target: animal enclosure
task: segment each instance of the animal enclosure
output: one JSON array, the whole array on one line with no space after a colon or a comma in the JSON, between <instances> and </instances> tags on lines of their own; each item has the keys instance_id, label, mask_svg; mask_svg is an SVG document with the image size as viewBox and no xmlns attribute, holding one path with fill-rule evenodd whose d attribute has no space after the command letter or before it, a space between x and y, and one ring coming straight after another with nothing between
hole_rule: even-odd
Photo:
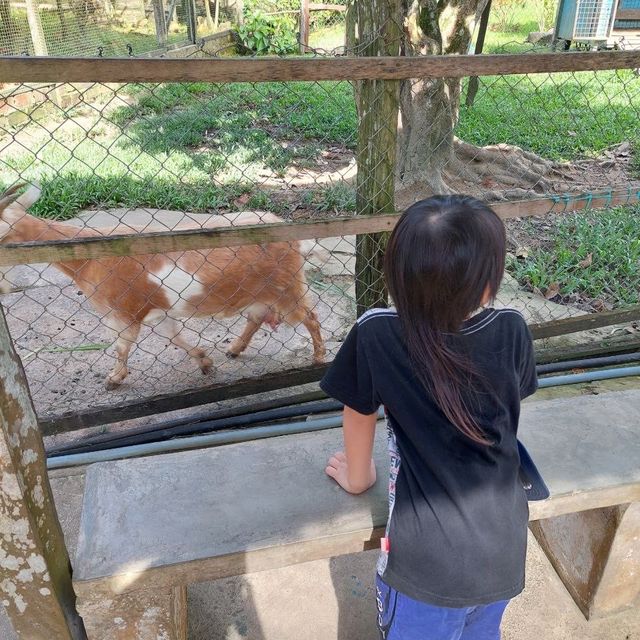
<instances>
[{"instance_id":1,"label":"animal enclosure","mask_svg":"<svg viewBox=\"0 0 640 640\"><path fill-rule=\"evenodd\" d=\"M406 206L435 192L463 192L488 200L506 221L509 244L507 275L496 304L518 307L532 327L540 360L552 360L562 352L592 353L630 349L639 342L636 321L640 320L640 245L637 222L640 211L640 79L632 70L640 65L640 52L610 52L464 56L153 60L0 59L0 81L10 86L2 112L22 114L0 128L0 179L6 189L28 183L1 203L0 256L4 290L0 298L45 434L317 380L359 313L368 307L388 303L380 272L386 234ZM437 119L419 118L427 96L449 97ZM19 95L35 91L41 96L36 107L20 107ZM480 78L472 106L463 103L471 76ZM71 87L78 98L66 107L57 105L56 96Z\"/></svg>"}]
</instances>

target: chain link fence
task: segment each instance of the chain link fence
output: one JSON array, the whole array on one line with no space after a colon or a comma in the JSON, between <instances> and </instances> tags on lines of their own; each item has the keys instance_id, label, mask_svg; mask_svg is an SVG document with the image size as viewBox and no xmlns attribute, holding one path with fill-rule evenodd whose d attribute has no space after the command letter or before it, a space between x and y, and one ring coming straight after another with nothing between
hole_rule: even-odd
<instances>
[{"instance_id":1,"label":"chain link fence","mask_svg":"<svg viewBox=\"0 0 640 640\"><path fill-rule=\"evenodd\" d=\"M231 27L239 19L235 0L137 0L0 0L0 55L23 55L79 57L84 56L124 57L164 51L194 42L198 39Z\"/></svg>"},{"instance_id":2,"label":"chain link fence","mask_svg":"<svg viewBox=\"0 0 640 640\"><path fill-rule=\"evenodd\" d=\"M306 81L7 84L0 108L0 181L5 189L23 182L41 187L2 207L0 244L106 237L122 234L138 239L141 232L172 232L160 253L142 237L133 256L119 245L65 262L1 257L4 293L0 298L41 419L116 406L192 389L262 378L332 359L369 290L383 296L379 258L384 242L383 223L356 226L362 213L391 214L436 191L464 192L490 201L506 219L509 243L507 274L496 305L519 308L532 325L541 325L539 349L573 349L633 339L639 328L631 321L554 338L579 326L548 329L553 321L615 313L640 304L639 200L640 196L640 78L629 69L481 75L473 104L464 104L469 78L420 78L394 82L333 80ZM227 234L186 245L189 231L224 228ZM424 118L426 99L435 96L450 98L438 112ZM387 117L396 91L401 124Z\"/></svg>"}]
</instances>

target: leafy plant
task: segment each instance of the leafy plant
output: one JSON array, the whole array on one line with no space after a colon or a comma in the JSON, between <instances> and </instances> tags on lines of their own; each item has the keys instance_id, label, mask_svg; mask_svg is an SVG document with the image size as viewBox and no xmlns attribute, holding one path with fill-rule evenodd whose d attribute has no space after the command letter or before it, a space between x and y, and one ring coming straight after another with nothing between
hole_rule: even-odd
<instances>
[{"instance_id":1,"label":"leafy plant","mask_svg":"<svg viewBox=\"0 0 640 640\"><path fill-rule=\"evenodd\" d=\"M526 4L526 0L494 0L491 9L493 14L492 27L494 30L506 32L515 32L519 30L519 24L517 20L518 11L524 8Z\"/></svg>"},{"instance_id":2,"label":"leafy plant","mask_svg":"<svg viewBox=\"0 0 640 640\"><path fill-rule=\"evenodd\" d=\"M236 36L243 52L248 54L265 55L271 54L284 55L295 52L298 47L297 38L295 30L295 23L291 18L276 16L255 12L246 17L243 24L237 27Z\"/></svg>"},{"instance_id":3,"label":"leafy plant","mask_svg":"<svg viewBox=\"0 0 640 640\"><path fill-rule=\"evenodd\" d=\"M538 0L538 2L534 3L536 13L536 17L540 31L546 31L553 27L556 16L557 4L558 4L557 0Z\"/></svg>"}]
</instances>

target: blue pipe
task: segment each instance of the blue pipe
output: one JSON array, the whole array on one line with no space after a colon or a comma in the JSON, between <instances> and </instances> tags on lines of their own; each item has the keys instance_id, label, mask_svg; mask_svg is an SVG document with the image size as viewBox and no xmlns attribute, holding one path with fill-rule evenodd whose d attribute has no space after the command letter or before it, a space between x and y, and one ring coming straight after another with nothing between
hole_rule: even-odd
<instances>
[{"instance_id":1,"label":"blue pipe","mask_svg":"<svg viewBox=\"0 0 640 640\"><path fill-rule=\"evenodd\" d=\"M539 388L544 388L602 380L636 376L640 375L640 366L625 367L592 371L575 374L569 374L556 376L552 376L539 379Z\"/></svg>"},{"instance_id":2,"label":"blue pipe","mask_svg":"<svg viewBox=\"0 0 640 640\"><path fill-rule=\"evenodd\" d=\"M209 434L135 445L112 449L59 456L47 459L47 468L51 470L65 467L83 465L104 461L165 453L235 443L264 438L305 433L340 427L342 423L342 414L329 417L295 422L285 424L271 425L226 431L220 431ZM545 388L603 380L634 376L640 376L640 366L634 366L547 377L539 379L539 388ZM385 416L381 408L378 413L379 418Z\"/></svg>"}]
</instances>

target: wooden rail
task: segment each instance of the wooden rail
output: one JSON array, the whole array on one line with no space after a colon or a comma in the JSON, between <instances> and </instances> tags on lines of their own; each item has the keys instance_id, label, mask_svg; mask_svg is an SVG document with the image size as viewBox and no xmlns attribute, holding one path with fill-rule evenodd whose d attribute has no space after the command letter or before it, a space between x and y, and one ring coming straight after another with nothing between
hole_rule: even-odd
<instances>
[{"instance_id":1,"label":"wooden rail","mask_svg":"<svg viewBox=\"0 0 640 640\"><path fill-rule=\"evenodd\" d=\"M327 219L298 223L277 223L206 229L194 229L173 231L90 237L52 241L43 241L0 245L0 266L23 264L48 263L82 259L94 259L118 256L176 252L180 251L311 239L391 231L401 214L396 214ZM633 190L626 188L589 194L579 193L529 200L493 203L492 208L504 219L535 216L576 211L588 208L599 208L640 202L640 188Z\"/></svg>"},{"instance_id":2,"label":"wooden rail","mask_svg":"<svg viewBox=\"0 0 640 640\"><path fill-rule=\"evenodd\" d=\"M395 80L423 77L457 77L518 74L525 74L634 68L640 67L640 51L612 51L608 52L588 52L405 57L344 57L328 58L298 57L278 58L266 57L245 59L227 58L203 59L136 59L88 58L22 57L0 57L0 82L30 83L35 82L114 82L215 82L219 83L281 81L359 80L374 79Z\"/></svg>"}]
</instances>

